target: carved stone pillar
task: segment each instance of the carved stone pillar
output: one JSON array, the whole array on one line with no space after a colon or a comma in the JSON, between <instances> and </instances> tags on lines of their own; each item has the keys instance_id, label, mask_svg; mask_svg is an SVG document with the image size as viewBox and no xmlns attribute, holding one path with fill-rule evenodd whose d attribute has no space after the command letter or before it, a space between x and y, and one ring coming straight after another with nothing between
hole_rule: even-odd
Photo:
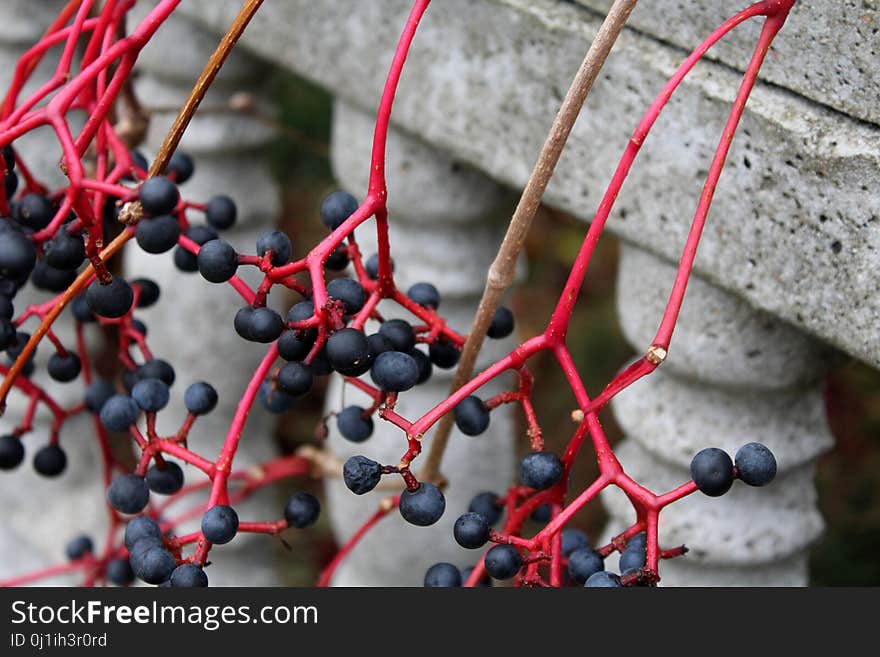
<instances>
[{"instance_id":1,"label":"carved stone pillar","mask_svg":"<svg viewBox=\"0 0 880 657\"><path fill-rule=\"evenodd\" d=\"M177 378L168 408L159 415L158 427L160 434L174 431L186 415L182 393L191 382L208 380L219 392L218 408L197 420L189 445L196 451L214 460L219 452L238 402L267 347L244 341L233 330L233 317L244 302L230 286L209 284L197 272L183 273L174 266L171 254L150 255L133 246L125 251L125 270L128 277L146 276L156 281L163 292L159 304L140 312L150 329L147 340L156 357L167 359L176 368ZM257 236L274 226L280 207L279 188L269 169L264 147L275 137L273 131L253 117L214 109L227 105L234 94L250 93L254 102L265 103L258 95L268 66L237 48L229 57L183 137L179 148L193 157L196 169L192 179L181 186L181 195L188 200L203 202L220 193L233 198L238 208L237 224L220 235L240 252L254 254ZM165 109L153 115L144 151L151 159L220 37L176 12L158 31L139 59L136 92L144 105ZM278 585L273 540L263 536L239 535L231 545L219 547L210 554L214 566L208 570L211 585ZM249 417L235 463L236 468L252 465L275 456L273 437L275 419L257 403ZM283 504L271 489L236 507L242 520L280 518ZM253 285L261 280L255 268L242 268L240 275ZM270 296L270 305L286 308L278 292ZM204 218L192 212L193 223L202 223ZM150 8L138 6L136 17ZM168 53L174 51L173 66L169 65ZM202 474L192 471L193 481Z\"/></svg>"},{"instance_id":2,"label":"carved stone pillar","mask_svg":"<svg viewBox=\"0 0 880 657\"><path fill-rule=\"evenodd\" d=\"M493 220L505 206L506 195L496 183L436 149L404 133L392 130L389 136L387 165L391 246L397 284L405 291L414 282L429 281L435 284L443 297L439 310L453 328L467 333L485 282L485 274L503 235L504 224ZM452 538L452 522L466 510L472 495L484 490L503 491L513 481L515 425L511 407L503 406L493 411L489 430L479 437L468 437L454 429L442 468L449 479L444 517L431 527L410 526L395 511L374 528L336 573L333 585L380 585L421 586L426 569L437 561L450 561L462 567L473 565L474 553L459 547ZM333 170L342 187L361 197L366 189L374 115L337 100L334 108L332 156ZM330 516L338 542L344 543L392 490L380 488L362 497L354 496L337 478L325 484ZM401 430L377 419L373 435L366 443L354 444L342 438L331 420L328 447L342 460L361 453L383 463L396 463L407 447ZM413 420L445 398L454 371L435 368L431 380L402 394L396 410ZM328 413L353 403L367 406L364 396L335 378L329 390L326 405ZM483 365L505 354L514 345L511 340L487 341L480 361ZM365 256L375 252L375 234L370 223L356 235ZM407 316L392 305L380 304L379 310L385 318ZM478 393L485 397L501 389L488 386ZM431 446L430 432L423 442L426 452ZM415 461L416 473L425 458Z\"/></svg>"},{"instance_id":3,"label":"carved stone pillar","mask_svg":"<svg viewBox=\"0 0 880 657\"><path fill-rule=\"evenodd\" d=\"M779 462L777 478L765 488L755 489L738 482L721 498L709 498L699 492L665 509L660 515L660 539L665 548L684 543L691 551L685 556L660 564L663 585L716 586L802 586L808 584L807 549L823 530L813 479L816 459L832 445L821 389L822 378L833 356L830 350L792 327L747 305L744 301L700 279L691 279L667 360L658 371L636 383L613 401L613 413L628 437L617 452L627 472L656 491L666 491L688 479L691 458L704 447L720 447L733 456L739 447L751 441L766 443ZM623 245L618 280L618 312L625 336L640 352L649 344L659 322L674 275L674 266L637 247ZM617 490L609 490L602 498L612 517L606 536L616 532L632 521L632 511ZM609 567L616 567L616 559L609 559Z\"/></svg>"}]
</instances>

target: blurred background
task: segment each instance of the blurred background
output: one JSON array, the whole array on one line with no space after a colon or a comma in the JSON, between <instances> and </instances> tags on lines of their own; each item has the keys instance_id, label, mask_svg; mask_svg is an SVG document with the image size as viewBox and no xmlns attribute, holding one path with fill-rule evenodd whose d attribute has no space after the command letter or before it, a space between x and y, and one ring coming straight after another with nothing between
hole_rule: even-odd
<instances>
[{"instance_id":1,"label":"blurred background","mask_svg":"<svg viewBox=\"0 0 880 657\"><path fill-rule=\"evenodd\" d=\"M819 460L817 481L821 511L827 526L823 536L812 548L810 560L811 586L880 586L880 433L880 372L852 359L834 371L826 383L825 396L836 447ZM292 238L297 255L302 255L323 236L317 210L324 195L335 188L328 161L331 99L324 91L295 76L278 73L269 86L279 108L280 138L272 145L273 170L284 190L281 224ZM617 324L614 301L618 246L615 236L604 234L572 322L569 341L572 353L590 391L601 389L633 354ZM528 276L515 290L513 301L520 337L528 337L542 331L583 237L585 225L563 213L544 207L539 213L527 243ZM535 404L549 448L559 450L571 431L570 402L557 391L566 388L560 370L549 359L536 358L532 364L536 380ZM325 517L315 531L294 533L286 539L292 549L277 545L284 561L286 585L310 585L337 549ZM278 422L276 438L282 451L289 452L313 439L322 417L323 396L313 393ZM600 505L590 504L575 522L591 536L598 536L606 518ZM604 410L601 420L613 442L622 438L610 412ZM583 481L592 476L593 464L582 462ZM522 454L529 448L523 430L519 447ZM321 495L321 485L313 485L313 493ZM286 499L287 490L280 490L278 499Z\"/></svg>"}]
</instances>

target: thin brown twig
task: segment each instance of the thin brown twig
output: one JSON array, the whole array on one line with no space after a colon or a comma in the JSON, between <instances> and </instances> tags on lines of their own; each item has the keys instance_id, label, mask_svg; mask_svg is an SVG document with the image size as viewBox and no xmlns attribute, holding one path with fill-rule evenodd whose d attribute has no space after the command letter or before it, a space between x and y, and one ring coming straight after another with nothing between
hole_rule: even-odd
<instances>
[{"instance_id":1,"label":"thin brown twig","mask_svg":"<svg viewBox=\"0 0 880 657\"><path fill-rule=\"evenodd\" d=\"M193 117L202 99L237 41L261 4L263 0L247 0L206 64L165 138L150 168L149 176L160 175L165 169L185 130ZM8 371L0 387L0 416L6 411L6 399L14 383L38 345L62 311L84 288L95 271L90 264L74 281L46 315ZM130 229L122 232L100 254L101 261L106 261L117 252L135 234ZM131 215L139 217L142 212L137 202L137 208L130 209Z\"/></svg>"},{"instance_id":2,"label":"thin brown twig","mask_svg":"<svg viewBox=\"0 0 880 657\"><path fill-rule=\"evenodd\" d=\"M466 340L449 394L453 394L472 377L478 355L495 312L503 295L514 280L516 262L544 193L575 122L598 74L638 0L616 0L610 9L567 92L509 224L506 235L488 272L486 285L473 323ZM442 477L440 468L454 420L452 414L447 413L438 423L420 478L428 482Z\"/></svg>"}]
</instances>

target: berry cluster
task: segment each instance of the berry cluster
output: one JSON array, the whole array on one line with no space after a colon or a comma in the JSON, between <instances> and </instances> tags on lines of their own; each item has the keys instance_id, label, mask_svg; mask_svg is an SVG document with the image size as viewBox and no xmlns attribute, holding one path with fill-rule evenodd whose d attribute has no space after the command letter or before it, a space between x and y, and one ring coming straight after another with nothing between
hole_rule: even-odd
<instances>
[{"instance_id":1,"label":"berry cluster","mask_svg":"<svg viewBox=\"0 0 880 657\"><path fill-rule=\"evenodd\" d=\"M657 583L660 559L684 555L686 548L660 549L657 518L664 507L698 490L713 497L729 490L735 477L754 487L768 484L776 472L776 460L765 446L749 442L733 458L713 448L694 456L690 481L667 493L654 494L628 476L607 441L597 414L617 393L658 367L666 356L699 238L730 142L766 49L785 20L791 1L758 2L723 25L680 67L636 130L589 231L548 326L413 421L396 412L398 396L429 379L434 369L457 366L465 340L438 315L442 294L428 281L398 290L389 246L384 157L391 107L406 55L429 0L417 0L401 37L379 107L367 195L362 203L342 190L325 197L319 213L329 234L298 260L289 236L278 230L264 232L251 253L240 253L219 234L236 222L236 203L221 194L202 204L182 199L179 189L194 173L194 160L180 152L151 166L119 133L110 115L139 51L179 3L163 0L127 37L120 28L131 3L108 3L90 18L91 2L69 5L39 44L24 56L3 107L0 131L5 181L0 193L0 343L7 356L1 399L14 387L30 401L18 430L0 439L0 469L15 468L25 457L21 438L30 432L37 407L46 406L54 419L48 442L34 454L34 469L48 477L63 474L66 461L59 434L69 417L91 412L102 453L111 531L102 551L87 537L76 537L67 548L70 564L16 582L55 572L82 571L86 583L142 581L165 586L205 586L209 551L245 532L273 535L314 524L321 510L317 499L304 491L291 496L278 521L240 520L235 505L257 489L282 479L311 473L319 460L314 451L281 458L242 473L232 468L248 415L257 400L272 413L283 413L312 388L315 378L336 373L373 400L369 407L347 406L334 415L341 435L360 444L372 437L375 417L401 429L407 449L395 465L383 465L363 454L350 458L337 472L355 495L366 495L387 475L400 475L405 490L385 501L320 577L326 584L338 564L368 530L394 509L413 526L436 524L446 510L443 477L417 477L411 468L436 422L451 412L461 433L475 438L489 429L492 410L505 403L521 407L533 450L520 463L519 481L504 494L481 493L454 525L454 540L473 551L494 543L465 574L446 562L434 565L425 576L426 586L483 585L489 578L533 586L574 584L600 587ZM630 166L664 103L706 50L740 22L765 15L765 26L711 170L661 326L646 355L625 369L595 399L588 395L566 344L568 324L594 248ZM208 382L191 382L182 394L188 414L174 435L158 435L155 417L168 405L177 376L172 365L149 351L146 325L133 313L161 300L159 286L147 279L128 280L110 271L107 261L129 240L151 254L170 254L181 275L197 273L210 284L230 284L244 303L228 320L242 340L267 345L264 357L251 376L218 454L212 459L188 448L188 437L198 418L215 408L218 394ZM546 350L559 362L577 402L575 432L561 456L546 449L531 397L533 382L527 360ZM565 527L574 515L607 486L617 486L627 494L636 513L633 525L606 545L593 548L585 535ZM41 125L50 125L60 142L68 185L52 192L36 181L15 149L15 139ZM90 323L113 335L122 369L113 381L96 378L83 334ZM64 409L35 380L34 351L46 339L54 350L47 367L49 376L59 383L83 382L83 403ZM58 64L59 78L21 103L17 97L36 65L53 43L69 44ZM585 444L593 445L600 477L572 497L571 467ZM15 314L15 294L28 282L59 296ZM113 434L128 434L138 454L133 468L119 462L108 445ZM53 331L53 322L68 306L76 328L76 348L63 345ZM487 335L501 339L514 333L514 315L503 306L495 311ZM489 398L479 396L480 388L508 371L517 374L517 387ZM371 222L377 234L377 252L364 260L354 234ZM266 305L271 291L281 288L299 296L284 315ZM178 517L168 513L171 504L201 490L209 497ZM75 137L65 117L71 110L85 110L90 119ZM384 319L378 303L398 305L411 319ZM263 279L254 289L238 276L241 267L257 268ZM612 551L621 551L620 574L605 571L604 560ZM201 517L199 531L181 535L179 525L189 517ZM72 73L75 44L87 42L77 75ZM522 526L530 518L544 524L537 534L525 538ZM31 319L40 323L32 335L20 330ZM380 323L377 332L365 332L368 319ZM185 483L194 470L198 481Z\"/></svg>"}]
</instances>

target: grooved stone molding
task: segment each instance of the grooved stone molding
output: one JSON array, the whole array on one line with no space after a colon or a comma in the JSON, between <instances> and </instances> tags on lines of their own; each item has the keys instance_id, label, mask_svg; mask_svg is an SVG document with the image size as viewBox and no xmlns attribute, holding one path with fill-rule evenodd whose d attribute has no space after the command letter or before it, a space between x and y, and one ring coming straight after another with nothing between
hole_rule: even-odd
<instances>
[{"instance_id":1,"label":"grooved stone molding","mask_svg":"<svg viewBox=\"0 0 880 657\"><path fill-rule=\"evenodd\" d=\"M661 571L663 585L718 586L803 586L807 584L807 550L825 526L817 509L813 477L816 458L832 446L821 389L822 378L831 360L827 348L763 312L753 310L745 302L697 278L692 277L667 359L659 370L630 387L612 401L613 414L628 438L616 451L627 473L657 492L670 490L689 479L690 459L704 447L720 447L733 457L741 445L754 441L768 445L778 460L778 477L765 488L754 489L737 481L726 495L712 499L698 492L663 510L660 517L660 534L663 547L685 544L691 549L686 557L665 562ZM618 312L627 340L640 351L653 338L676 268L636 247L623 246L618 281ZM633 520L631 507L618 489L607 489L601 496L612 517L603 540L625 529ZM616 554L608 563L616 568Z\"/></svg>"},{"instance_id":2,"label":"grooved stone molding","mask_svg":"<svg viewBox=\"0 0 880 657\"><path fill-rule=\"evenodd\" d=\"M873 365L880 365L880 342L875 337L880 311L875 301L880 284L880 194L879 126L828 108L827 95L818 102L775 84L759 84L749 103L716 196L697 262L697 271L708 280ZM518 188L524 184L564 93L601 21L595 12L576 4L551 0L446 0L432 4L423 20L397 96L393 119L397 126L481 169L494 179ZM609 230L667 259L678 259L710 158L741 76L727 64L704 62L678 92L645 145L609 223ZM242 45L324 86L344 100L366 107L376 107L393 50L410 5L409 1L317 3L293 0L264 5L243 37ZM588 221L637 121L684 55L682 49L635 30L626 30L610 56L548 189L547 201ZM783 33L800 55L789 67L792 76L813 72L820 57L827 73L838 64L836 50L795 35L806 16L794 17ZM872 43L877 12L873 2L844 2L845 26L828 19L829 37L842 50L854 38L851 24L865 22L864 38ZM225 29L237 8L234 4L192 0L181 8L214 30ZM643 5L684 5L677 15L694 15L690 8L711 4L686 1ZM851 58L870 61L870 46L851 50ZM876 73L861 87L876 99ZM833 4L830 0L813 4L812 15ZM768 76L784 67L783 50ZM722 3L732 13L744 3ZM721 9L697 11L696 20Z\"/></svg>"},{"instance_id":3,"label":"grooved stone molding","mask_svg":"<svg viewBox=\"0 0 880 657\"><path fill-rule=\"evenodd\" d=\"M442 295L440 311L451 327L466 333L485 283L485 274L503 235L504 223L491 220L509 216L508 196L496 183L431 146L397 131L389 132L387 167L391 248L395 263L396 282L403 291L417 281L433 281ZM415 527L406 523L396 510L374 527L340 567L332 583L338 586L422 586L425 571L436 562L449 561L463 568L474 565L475 552L460 547L451 539L453 521L466 510L472 496L484 490L505 490L514 476L515 409L504 405L492 412L490 428L478 437L467 437L454 428L444 459L443 471L449 478L444 515L433 527ZM342 186L360 198L366 193L374 112L357 109L340 101L334 104L332 155L333 171ZM340 479L326 479L327 510L338 541L343 544L376 509L379 501L400 489L379 488L360 498L352 494ZM342 461L359 453L385 464L396 464L406 449L405 435L398 427L374 418L374 433L368 441L357 445L341 437L331 417L327 445ZM445 398L455 371L435 368L431 379L403 394L395 409L408 419L415 419ZM369 407L368 397L334 377L327 395L326 407L328 414L351 404ZM479 362L483 366L507 353L514 345L511 339L487 342ZM375 252L375 233L371 222L357 232L358 244L366 257ZM377 308L384 318L409 316L384 302ZM431 431L425 436L423 456L413 463L417 473L431 444ZM483 398L502 390L502 385L490 385L478 391ZM399 486L399 477L386 477L383 481ZM379 325L374 322L367 325L367 333L376 331Z\"/></svg>"},{"instance_id":4,"label":"grooved stone molding","mask_svg":"<svg viewBox=\"0 0 880 657\"><path fill-rule=\"evenodd\" d=\"M880 68L876 65L880 55L880 2L873 0L802 0L795 4L785 27L774 42L762 72L764 79L848 115L876 124L880 123ZM631 15L628 26L650 37L685 50L690 50L736 11L748 6L749 2L702 2L691 0L665 0L661 2L640 2ZM760 21L731 33L710 51L709 58L744 71L760 29ZM612 0L574 0L578 3L605 15L612 4Z\"/></svg>"},{"instance_id":5,"label":"grooved stone molding","mask_svg":"<svg viewBox=\"0 0 880 657\"><path fill-rule=\"evenodd\" d=\"M196 272L183 273L174 266L171 252L159 255L146 254L135 246L125 252L125 270L128 277L146 276L159 283L164 301L139 313L151 329L147 341L155 356L172 362L177 374L169 406L158 415L159 434L175 431L186 415L182 397L187 385L200 380L209 381L218 390L219 402L215 410L197 420L188 445L196 452L217 457L243 391L266 350L266 346L242 341L233 330L233 317L244 302L228 285L211 285ZM206 111L197 114L185 133L179 149L193 156L196 169L193 178L181 186L182 197L202 203L218 193L230 196L238 206L237 224L220 235L242 253L254 253L258 235L273 227L280 209L279 190L265 158L265 147L275 136L263 123L241 114ZM219 40L217 36L193 24L177 12L161 27L139 58L136 94L147 107L164 108L153 116L144 150L151 160L177 112ZM211 585L279 585L274 540L262 535L241 535L232 543L212 551L211 562L216 566L207 570ZM235 93L252 93L260 103L258 94L267 66L239 51L233 51L202 104L204 108L225 104ZM249 416L234 468L245 468L275 456L274 434L275 418L257 403ZM242 518L269 519L280 517L281 503L275 490L267 489L236 509ZM240 272L250 284L258 283L252 267ZM271 295L269 304L287 310L283 299ZM193 481L203 475L187 466L184 470ZM147 12L149 3L136 5L136 17ZM197 530L200 517L183 527ZM193 212L193 223L201 223L204 218ZM168 52L175 52L173 65L169 65Z\"/></svg>"}]
</instances>

